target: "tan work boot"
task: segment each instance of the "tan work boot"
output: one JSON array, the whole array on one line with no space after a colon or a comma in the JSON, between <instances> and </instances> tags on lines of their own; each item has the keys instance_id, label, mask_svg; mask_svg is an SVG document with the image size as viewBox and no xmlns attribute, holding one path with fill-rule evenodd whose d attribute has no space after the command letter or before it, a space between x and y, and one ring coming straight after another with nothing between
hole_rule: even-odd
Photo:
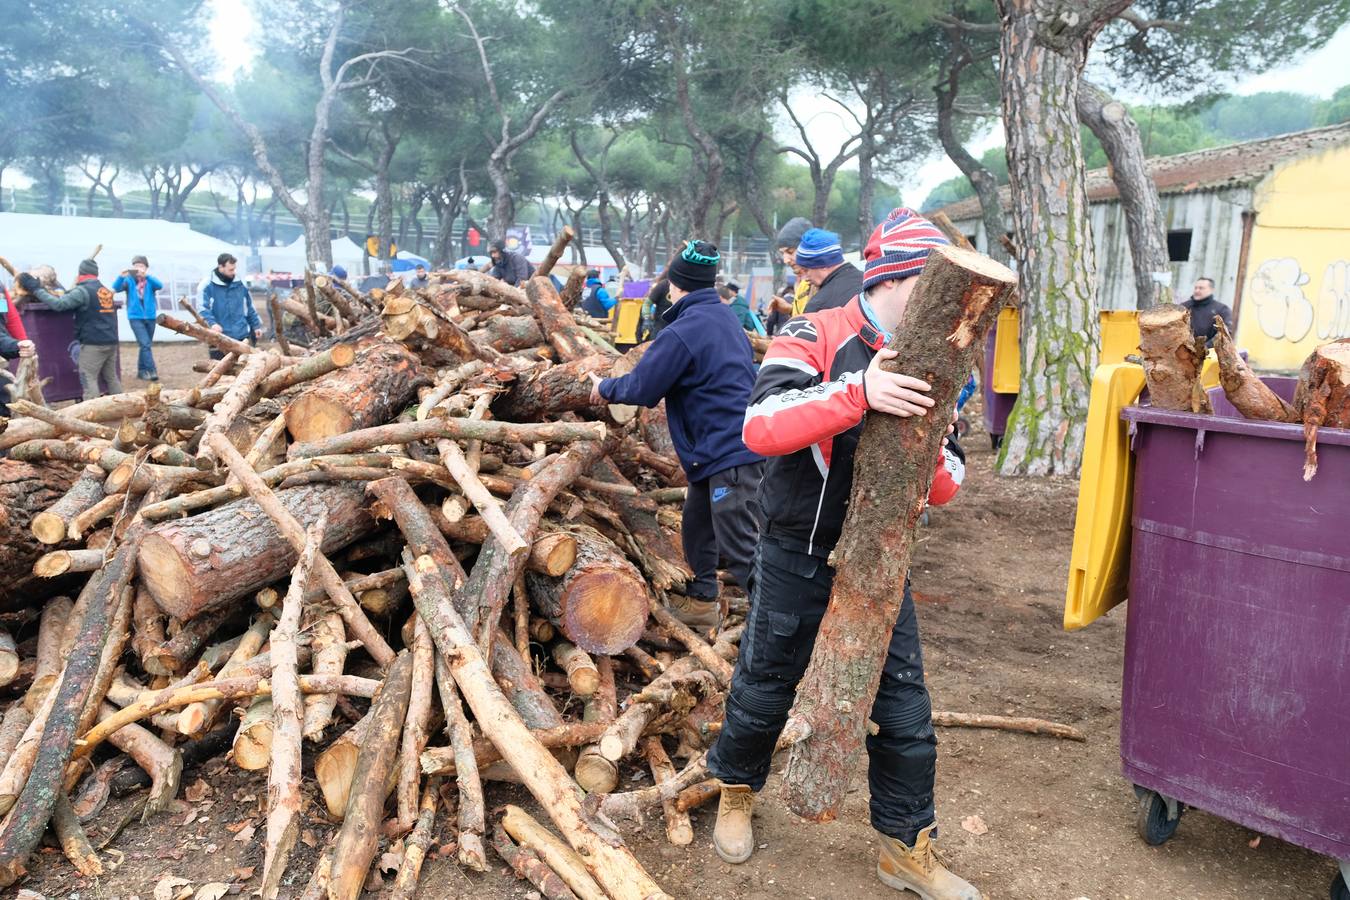
<instances>
[{"instance_id":1,"label":"tan work boot","mask_svg":"<svg viewBox=\"0 0 1350 900\"><path fill-rule=\"evenodd\" d=\"M897 839L878 833L881 840L880 856L877 868L878 878L886 885L898 890L911 890L925 900L981 900L981 893L967 882L949 871L938 859L931 838L934 825L920 831L912 848Z\"/></svg>"},{"instance_id":2,"label":"tan work boot","mask_svg":"<svg viewBox=\"0 0 1350 900\"><path fill-rule=\"evenodd\" d=\"M722 609L719 601L694 598L679 594L671 594L669 600L669 609L674 616L697 633L702 634L716 630L720 627L722 619Z\"/></svg>"},{"instance_id":3,"label":"tan work boot","mask_svg":"<svg viewBox=\"0 0 1350 900\"><path fill-rule=\"evenodd\" d=\"M717 853L725 862L733 864L743 863L750 858L755 847L752 826L754 795L752 788L746 785L734 785L722 784L717 817L713 835L714 846Z\"/></svg>"}]
</instances>

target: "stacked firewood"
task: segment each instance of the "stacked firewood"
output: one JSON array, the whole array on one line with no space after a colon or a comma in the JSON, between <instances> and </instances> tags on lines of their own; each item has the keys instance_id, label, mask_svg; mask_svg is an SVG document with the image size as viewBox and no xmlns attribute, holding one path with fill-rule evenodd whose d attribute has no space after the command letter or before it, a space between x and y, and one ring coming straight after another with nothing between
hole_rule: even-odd
<instances>
[{"instance_id":1,"label":"stacked firewood","mask_svg":"<svg viewBox=\"0 0 1350 900\"><path fill-rule=\"evenodd\" d=\"M1301 368L1299 380L1292 398L1281 397L1254 372L1240 354L1222 318L1215 315L1214 324L1217 331L1213 341L1223 392L1235 409L1247 419L1303 425L1305 438L1304 481L1312 480L1317 471L1317 438L1320 427L1350 428L1350 338L1335 339L1314 349ZM1206 353L1206 340L1194 337L1188 309L1181 304L1157 306L1140 314L1141 354L1152 406L1195 413L1212 414L1214 409L1200 380Z\"/></svg>"},{"instance_id":2,"label":"stacked firewood","mask_svg":"<svg viewBox=\"0 0 1350 900\"><path fill-rule=\"evenodd\" d=\"M356 897L385 841L405 844L393 896L411 896L432 840L456 846L460 864L479 871L489 866L486 843L546 897L647 898L665 896L611 828L615 815L663 808L671 841L690 842L688 809L716 794L698 761L720 718L739 629L698 636L667 612L666 601L690 576L677 535L684 482L661 411L592 405L590 375L625 373L640 351L621 356L604 338L605 327L574 312L579 278L560 295L543 272L519 290L481 274L450 272L429 290L356 291L317 275L293 299L271 301L280 347L252 346L166 315L159 321L225 354L190 391L151 388L53 410L31 400L16 402L0 438L2 616L0 695L9 697L0 732L0 884L13 884L48 828L80 872L96 876L104 866L86 834L115 782L145 784L144 816L162 810L178 795L183 767L229 751L235 766L268 772L266 840L259 887L264 896ZM302 820L302 760L312 763L324 813L340 825L312 872L286 866ZM512 806L490 834L483 784L498 779L524 782L557 832ZM613 794L624 761L646 762L657 786L630 794Z\"/></svg>"}]
</instances>

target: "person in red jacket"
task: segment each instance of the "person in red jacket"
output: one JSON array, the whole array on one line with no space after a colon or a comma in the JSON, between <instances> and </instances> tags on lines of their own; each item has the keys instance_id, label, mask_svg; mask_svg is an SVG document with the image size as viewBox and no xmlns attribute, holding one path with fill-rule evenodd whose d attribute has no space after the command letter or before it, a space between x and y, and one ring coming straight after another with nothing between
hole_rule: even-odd
<instances>
[{"instance_id":1,"label":"person in red jacket","mask_svg":"<svg viewBox=\"0 0 1350 900\"><path fill-rule=\"evenodd\" d=\"M0 301L4 307L4 326L9 336L21 343L28 342L28 337L21 318L20 313L14 298L6 288L0 285Z\"/></svg>"},{"instance_id":2,"label":"person in red jacket","mask_svg":"<svg viewBox=\"0 0 1350 900\"><path fill-rule=\"evenodd\" d=\"M708 754L708 770L723 782L714 840L715 851L728 863L743 863L755 849L751 820L754 793L766 783L773 748L785 724L829 600L834 573L830 555L841 532L852 484L854 456L865 416L872 410L903 417L927 414L933 403L924 380L882 370L879 363L896 355L886 348L932 247L948 243L936 227L907 208L895 210L874 232L866 247L862 292L844 305L791 318L766 351L744 420L745 446L767 458L758 498L765 518L751 576L750 609L719 736ZM878 730L867 738L871 822L882 840L877 875L890 888L911 890L930 900L979 900L979 892L940 864L933 852L936 745L913 598L906 582L901 609L891 635L884 671L870 716ZM953 499L965 472L960 447L949 435L936 467L928 502L939 505Z\"/></svg>"}]
</instances>

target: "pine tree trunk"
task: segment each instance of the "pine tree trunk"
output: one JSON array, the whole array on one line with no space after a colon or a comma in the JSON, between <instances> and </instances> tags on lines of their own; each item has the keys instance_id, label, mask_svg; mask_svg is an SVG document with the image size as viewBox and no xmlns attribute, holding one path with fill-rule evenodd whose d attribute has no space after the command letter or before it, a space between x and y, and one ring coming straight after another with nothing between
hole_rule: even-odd
<instances>
[{"instance_id":1,"label":"pine tree trunk","mask_svg":"<svg viewBox=\"0 0 1350 900\"><path fill-rule=\"evenodd\" d=\"M934 89L937 95L937 131L945 152L967 178L980 202L982 219L986 232L986 251L990 258L1007 265L1009 257L1001 239L1006 233L1007 229L997 178L972 154L965 148L956 134L954 104L959 91L960 73L969 62L969 55L955 57L949 64L946 80L936 85Z\"/></svg>"},{"instance_id":2,"label":"pine tree trunk","mask_svg":"<svg viewBox=\"0 0 1350 900\"><path fill-rule=\"evenodd\" d=\"M1099 87L1081 78L1077 101L1078 115L1103 145L1125 217L1136 289L1136 308L1141 311L1167 301L1167 283L1153 277L1170 273L1166 234L1157 188L1147 170L1144 150L1137 126L1124 104Z\"/></svg>"},{"instance_id":3,"label":"pine tree trunk","mask_svg":"<svg viewBox=\"0 0 1350 900\"><path fill-rule=\"evenodd\" d=\"M794 747L783 777L788 808L813 822L835 819L861 750L867 718L880 680L892 629L899 613L915 534L959 390L969 376L976 355L983 352L985 335L1012 291L1016 277L1004 267L975 252L940 246L932 254L911 298L891 349L898 351L898 359L882 366L923 378L930 384L935 405L926 416L903 418L869 412L856 454L852 494L840 539L833 553L837 570L827 612L822 621L809 666L798 689L794 716L810 726L812 736Z\"/></svg>"},{"instance_id":4,"label":"pine tree trunk","mask_svg":"<svg viewBox=\"0 0 1350 900\"><path fill-rule=\"evenodd\" d=\"M1099 0L1070 7L1051 0L997 0L1002 23L1002 97L1011 184L1015 242L1021 253L1018 269L1021 304L1021 386L1018 401L1010 417L998 466L1003 474L1076 474L1081 466L1090 384L1099 348L1096 302L1096 262L1090 231L1076 100L1081 75L1092 40L1109 19L1129 5L1129 0Z\"/></svg>"}]
</instances>

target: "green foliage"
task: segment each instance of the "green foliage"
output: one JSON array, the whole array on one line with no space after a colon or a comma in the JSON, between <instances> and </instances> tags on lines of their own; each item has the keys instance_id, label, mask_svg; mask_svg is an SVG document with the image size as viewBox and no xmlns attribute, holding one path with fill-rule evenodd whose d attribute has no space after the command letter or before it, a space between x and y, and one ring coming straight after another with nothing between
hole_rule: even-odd
<instances>
[{"instance_id":1,"label":"green foliage","mask_svg":"<svg viewBox=\"0 0 1350 900\"><path fill-rule=\"evenodd\" d=\"M1328 126L1350 121L1350 85L1343 85L1329 99L1319 104L1314 116L1314 124L1318 126Z\"/></svg>"}]
</instances>

